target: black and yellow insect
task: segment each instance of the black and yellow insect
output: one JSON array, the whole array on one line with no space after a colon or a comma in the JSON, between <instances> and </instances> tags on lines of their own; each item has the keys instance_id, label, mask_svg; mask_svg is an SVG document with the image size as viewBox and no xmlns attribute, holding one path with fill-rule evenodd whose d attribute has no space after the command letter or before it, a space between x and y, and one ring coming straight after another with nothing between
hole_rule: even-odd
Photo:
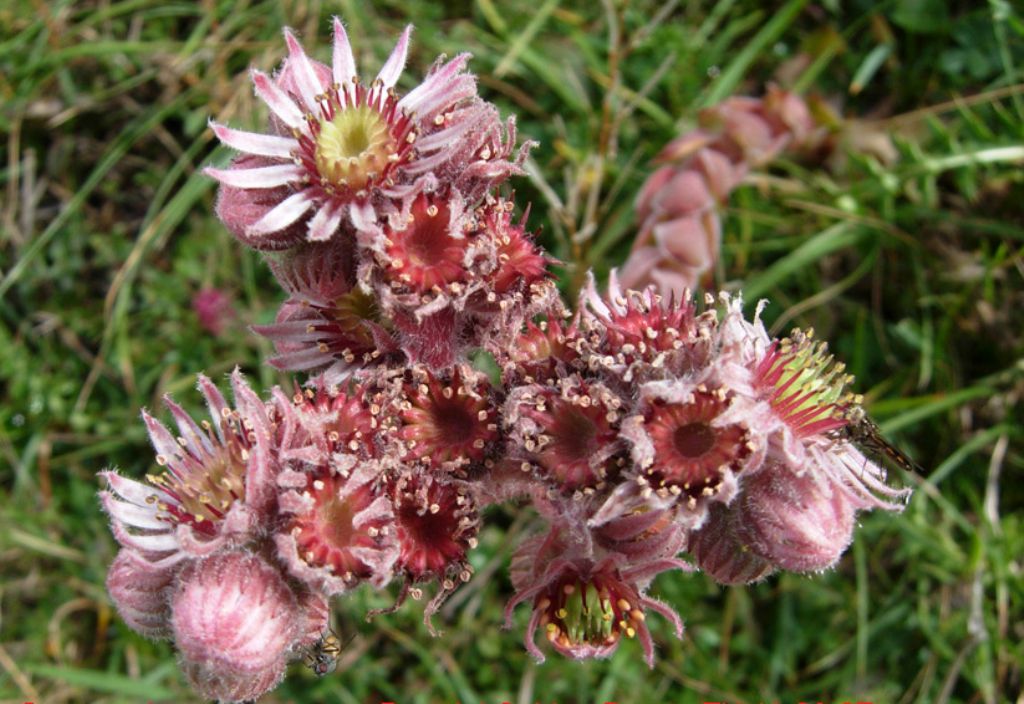
<instances>
[{"instance_id":1,"label":"black and yellow insect","mask_svg":"<svg viewBox=\"0 0 1024 704\"><path fill-rule=\"evenodd\" d=\"M319 639L305 654L305 663L318 677L322 677L334 671L337 665L338 658L343 648L340 640L332 629L325 633Z\"/></svg>"}]
</instances>

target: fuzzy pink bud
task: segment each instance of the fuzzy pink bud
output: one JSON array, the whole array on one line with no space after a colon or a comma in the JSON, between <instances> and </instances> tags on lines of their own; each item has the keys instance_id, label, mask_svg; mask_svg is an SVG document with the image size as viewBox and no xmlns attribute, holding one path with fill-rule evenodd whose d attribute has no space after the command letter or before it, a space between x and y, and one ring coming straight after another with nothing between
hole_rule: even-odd
<instances>
[{"instance_id":1,"label":"fuzzy pink bud","mask_svg":"<svg viewBox=\"0 0 1024 704\"><path fill-rule=\"evenodd\" d=\"M737 585L755 582L769 575L774 570L770 563L752 551L737 537L735 527L736 511L728 508L721 504L710 505L707 519L700 529L691 534L688 547L699 568L720 584Z\"/></svg>"},{"instance_id":2,"label":"fuzzy pink bud","mask_svg":"<svg viewBox=\"0 0 1024 704\"><path fill-rule=\"evenodd\" d=\"M176 568L158 568L129 550L121 550L110 567L106 582L107 589L122 619L134 630L147 638L164 639L170 636L168 596Z\"/></svg>"},{"instance_id":3,"label":"fuzzy pink bud","mask_svg":"<svg viewBox=\"0 0 1024 704\"><path fill-rule=\"evenodd\" d=\"M182 661L182 668L191 685L203 697L234 702L255 699L276 685L283 676L288 657L299 630L300 615L295 596L277 571L261 558L247 553L232 552L219 554L207 559L190 563L182 572L171 600L173 630Z\"/></svg>"},{"instance_id":4,"label":"fuzzy pink bud","mask_svg":"<svg viewBox=\"0 0 1024 704\"><path fill-rule=\"evenodd\" d=\"M781 569L803 572L823 570L833 566L851 542L855 510L847 494L808 472L798 473L783 465L770 463L745 480L742 487L740 514L737 523L739 536L753 551Z\"/></svg>"}]
</instances>

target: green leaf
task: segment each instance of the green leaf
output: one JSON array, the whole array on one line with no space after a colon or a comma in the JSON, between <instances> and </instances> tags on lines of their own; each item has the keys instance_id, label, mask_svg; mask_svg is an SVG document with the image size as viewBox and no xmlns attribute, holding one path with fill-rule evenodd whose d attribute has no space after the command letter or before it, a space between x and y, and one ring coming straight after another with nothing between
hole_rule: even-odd
<instances>
[{"instance_id":1,"label":"green leaf","mask_svg":"<svg viewBox=\"0 0 1024 704\"><path fill-rule=\"evenodd\" d=\"M178 698L178 694L152 683L129 678L120 674L91 670L65 667L43 664L28 663L21 666L27 672L46 678L60 680L71 685L83 687L91 690L129 696L152 701L171 700Z\"/></svg>"},{"instance_id":2,"label":"green leaf","mask_svg":"<svg viewBox=\"0 0 1024 704\"><path fill-rule=\"evenodd\" d=\"M938 33L947 29L949 25L948 9L944 0L897 0L892 16L892 21L897 25L911 32L920 33Z\"/></svg>"},{"instance_id":3,"label":"green leaf","mask_svg":"<svg viewBox=\"0 0 1024 704\"><path fill-rule=\"evenodd\" d=\"M743 288L744 299L751 301L755 301L766 293L773 287L794 273L806 267L831 252L854 245L863 236L862 232L855 230L851 231L851 224L847 222L840 222L819 233L786 256L777 261L761 273L748 280Z\"/></svg>"}]
</instances>

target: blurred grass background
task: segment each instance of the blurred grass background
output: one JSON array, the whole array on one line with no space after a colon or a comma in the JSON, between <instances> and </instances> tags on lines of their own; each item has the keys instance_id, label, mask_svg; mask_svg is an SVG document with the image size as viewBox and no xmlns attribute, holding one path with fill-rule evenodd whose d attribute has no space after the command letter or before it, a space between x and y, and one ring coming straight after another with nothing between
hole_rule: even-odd
<instances>
[{"instance_id":1,"label":"blurred grass background","mask_svg":"<svg viewBox=\"0 0 1024 704\"><path fill-rule=\"evenodd\" d=\"M511 633L500 630L510 546L532 526L529 514L490 513L475 560L478 575L443 611L444 638L430 639L415 604L366 625L358 615L388 598L362 591L336 607L342 640L352 637L336 673L319 681L299 665L267 702L701 702L1021 702L1024 653L1022 421L1024 301L1024 16L1011 3L926 0L786 2L534 2L391 0L384 2L111 0L86 2L12 0L0 9L0 487L0 702L192 701L167 645L148 642L125 628L113 611L102 584L116 548L96 499L98 470L114 465L136 478L151 469L152 455L137 415L167 392L198 411L193 375L202 370L216 378L239 364L263 390L285 379L260 362L270 350L245 327L270 320L282 295L257 257L238 246L212 216L213 184L198 172L203 164L228 160L206 128L208 118L253 129L266 117L244 72L250 65L272 70L285 54L280 27L293 26L316 58L329 60L329 16L346 20L364 76L373 76L406 22L418 27L403 86L412 87L437 54L471 50L484 95L518 117L522 136L539 140L527 177L513 184L545 246L566 264L558 272L570 294L588 266L603 274L623 260L632 236L632 202L653 155L703 108L734 94L759 94L770 80L797 89L842 119L828 148L809 159L777 162L737 191L725 212L724 280L748 298L769 297L768 324L813 326L848 363L882 428L925 468L925 478L896 477L919 487L904 515L863 515L854 546L833 572L811 576L782 575L747 588L722 588L702 576L662 575L652 591L678 608L688 625L682 643L652 617L659 664L649 672L632 642L608 662L530 661L520 644L525 607ZM231 297L233 316L222 336L204 331L191 305L193 295L211 286Z\"/></svg>"}]
</instances>

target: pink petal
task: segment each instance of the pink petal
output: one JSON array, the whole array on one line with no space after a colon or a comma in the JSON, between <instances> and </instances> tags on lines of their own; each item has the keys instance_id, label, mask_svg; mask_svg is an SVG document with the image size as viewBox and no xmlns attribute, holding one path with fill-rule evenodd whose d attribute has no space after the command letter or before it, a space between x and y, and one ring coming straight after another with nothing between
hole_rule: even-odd
<instances>
[{"instance_id":1,"label":"pink petal","mask_svg":"<svg viewBox=\"0 0 1024 704\"><path fill-rule=\"evenodd\" d=\"M284 33L289 52L289 60L294 63L295 73L295 80L302 98L311 113L317 114L319 110L319 105L316 97L324 92L323 88L304 50L290 29L285 29Z\"/></svg>"},{"instance_id":2,"label":"pink petal","mask_svg":"<svg viewBox=\"0 0 1024 704\"><path fill-rule=\"evenodd\" d=\"M244 189L266 189L278 187L300 180L304 172L302 168L293 164L282 164L248 169L220 169L209 167L204 170L205 174L228 186Z\"/></svg>"},{"instance_id":3,"label":"pink petal","mask_svg":"<svg viewBox=\"0 0 1024 704\"><path fill-rule=\"evenodd\" d=\"M155 493L162 493L157 491L151 486L123 477L115 472L111 471L107 471L99 473L107 482L109 487L119 496L125 500L140 506L145 506L147 498Z\"/></svg>"},{"instance_id":4,"label":"pink petal","mask_svg":"<svg viewBox=\"0 0 1024 704\"><path fill-rule=\"evenodd\" d=\"M157 421L150 415L146 411L142 411L142 417L147 428L151 442L157 451L158 455L162 455L168 462L180 454L180 449L177 443L166 427Z\"/></svg>"},{"instance_id":5,"label":"pink petal","mask_svg":"<svg viewBox=\"0 0 1024 704\"><path fill-rule=\"evenodd\" d=\"M340 225L344 212L344 207L340 205L331 204L327 204L319 209L310 222L308 230L308 239L311 241L325 241L330 239L335 233Z\"/></svg>"},{"instance_id":6,"label":"pink petal","mask_svg":"<svg viewBox=\"0 0 1024 704\"><path fill-rule=\"evenodd\" d=\"M113 498L113 494L106 492L101 492L101 501L106 511L115 519L128 526L144 529L162 530L166 532L168 528L168 524L158 518L154 508L140 506Z\"/></svg>"},{"instance_id":7,"label":"pink petal","mask_svg":"<svg viewBox=\"0 0 1024 704\"><path fill-rule=\"evenodd\" d=\"M300 129L306 124L301 112L292 99L273 82L265 73L254 70L252 76L257 95L265 102L279 119L292 129Z\"/></svg>"},{"instance_id":8,"label":"pink petal","mask_svg":"<svg viewBox=\"0 0 1024 704\"><path fill-rule=\"evenodd\" d=\"M336 84L341 86L352 82L356 74L356 66L347 34L342 23L339 18L334 17L334 40L332 64L333 77Z\"/></svg>"},{"instance_id":9,"label":"pink petal","mask_svg":"<svg viewBox=\"0 0 1024 704\"><path fill-rule=\"evenodd\" d=\"M179 545L175 536L170 533L163 533L147 535L138 535L132 534L125 530L120 523L115 521L111 527L112 532L118 543L127 548L147 552L166 552L179 549Z\"/></svg>"},{"instance_id":10,"label":"pink petal","mask_svg":"<svg viewBox=\"0 0 1024 704\"><path fill-rule=\"evenodd\" d=\"M385 88L392 88L395 84L400 76L406 62L409 39L413 27L410 23L405 29L394 49L377 76L377 80L381 81Z\"/></svg>"},{"instance_id":11,"label":"pink petal","mask_svg":"<svg viewBox=\"0 0 1024 704\"><path fill-rule=\"evenodd\" d=\"M303 371L327 364L333 361L333 355L328 352L321 352L318 347L310 347L303 350L283 353L268 360L271 365L279 369L293 371Z\"/></svg>"},{"instance_id":12,"label":"pink petal","mask_svg":"<svg viewBox=\"0 0 1024 704\"><path fill-rule=\"evenodd\" d=\"M444 97L450 82L465 66L470 56L467 52L457 56L439 70L425 78L423 82L402 98L398 105L399 108L412 112L432 112L435 106L429 106L425 111L422 104Z\"/></svg>"},{"instance_id":13,"label":"pink petal","mask_svg":"<svg viewBox=\"0 0 1024 704\"><path fill-rule=\"evenodd\" d=\"M471 120L464 120L453 125L445 129L440 130L421 139L416 141L416 148L422 152L428 152L448 146L465 135L469 131L479 125Z\"/></svg>"},{"instance_id":14,"label":"pink petal","mask_svg":"<svg viewBox=\"0 0 1024 704\"><path fill-rule=\"evenodd\" d=\"M220 391L212 381L204 375L200 373L197 380L197 387L205 398L211 419L218 436L223 443L224 439L220 421L225 418L225 412L231 412L226 401Z\"/></svg>"},{"instance_id":15,"label":"pink petal","mask_svg":"<svg viewBox=\"0 0 1024 704\"><path fill-rule=\"evenodd\" d=\"M316 341L324 337L325 333L315 327L316 319L299 319L266 325L251 325L251 330L264 337L276 338L280 341L295 343L302 343Z\"/></svg>"},{"instance_id":16,"label":"pink petal","mask_svg":"<svg viewBox=\"0 0 1024 704\"><path fill-rule=\"evenodd\" d=\"M213 454L213 447L206 432L202 430L186 412L168 396L164 396L164 403L171 412L177 424L180 434L188 440L194 451L204 450L209 453ZM193 438L187 438L190 434Z\"/></svg>"},{"instance_id":17,"label":"pink petal","mask_svg":"<svg viewBox=\"0 0 1024 704\"><path fill-rule=\"evenodd\" d=\"M379 232L380 228L377 224L377 215L373 206L368 202L355 202L350 205L348 212L353 225L358 230L362 232L373 233Z\"/></svg>"},{"instance_id":18,"label":"pink petal","mask_svg":"<svg viewBox=\"0 0 1024 704\"><path fill-rule=\"evenodd\" d=\"M253 133L234 129L211 122L210 127L221 142L239 151L261 156L291 159L293 151L299 148L298 142L291 138Z\"/></svg>"},{"instance_id":19,"label":"pink petal","mask_svg":"<svg viewBox=\"0 0 1024 704\"><path fill-rule=\"evenodd\" d=\"M246 228L246 235L254 237L273 233L284 229L299 220L308 210L312 204L312 200L306 191L301 191L290 196L269 211L258 221Z\"/></svg>"}]
</instances>

